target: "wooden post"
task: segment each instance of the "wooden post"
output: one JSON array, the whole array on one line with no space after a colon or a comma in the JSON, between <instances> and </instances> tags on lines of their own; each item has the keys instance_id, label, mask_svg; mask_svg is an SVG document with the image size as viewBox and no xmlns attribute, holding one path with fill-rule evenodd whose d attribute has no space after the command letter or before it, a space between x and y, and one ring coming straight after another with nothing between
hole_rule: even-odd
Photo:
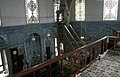
<instances>
[{"instance_id":1,"label":"wooden post","mask_svg":"<svg viewBox=\"0 0 120 77\"><path fill-rule=\"evenodd\" d=\"M35 77L35 72L33 72L33 74L34 76L32 77Z\"/></svg>"},{"instance_id":2,"label":"wooden post","mask_svg":"<svg viewBox=\"0 0 120 77\"><path fill-rule=\"evenodd\" d=\"M87 52L84 48L85 52L85 66L86 68L87 60Z\"/></svg>"},{"instance_id":3,"label":"wooden post","mask_svg":"<svg viewBox=\"0 0 120 77\"><path fill-rule=\"evenodd\" d=\"M72 70L73 66L72 59L72 54L70 57L70 77L72 77L73 72L73 68Z\"/></svg>"},{"instance_id":4,"label":"wooden post","mask_svg":"<svg viewBox=\"0 0 120 77\"><path fill-rule=\"evenodd\" d=\"M107 37L105 40L105 52L107 49Z\"/></svg>"},{"instance_id":5,"label":"wooden post","mask_svg":"<svg viewBox=\"0 0 120 77\"><path fill-rule=\"evenodd\" d=\"M61 77L63 77L63 71L64 73L63 68L64 70L63 66L63 62L64 61L60 60L61 63L60 68L61 73L60 71L61 74Z\"/></svg>"},{"instance_id":6,"label":"wooden post","mask_svg":"<svg viewBox=\"0 0 120 77\"><path fill-rule=\"evenodd\" d=\"M105 51L105 40L103 40L103 52L102 55Z\"/></svg>"},{"instance_id":7,"label":"wooden post","mask_svg":"<svg viewBox=\"0 0 120 77\"><path fill-rule=\"evenodd\" d=\"M106 38L106 51L108 48L109 38Z\"/></svg>"},{"instance_id":8,"label":"wooden post","mask_svg":"<svg viewBox=\"0 0 120 77\"><path fill-rule=\"evenodd\" d=\"M78 59L78 68L77 73L81 72L80 71L80 52L78 52L78 57L77 55Z\"/></svg>"},{"instance_id":9,"label":"wooden post","mask_svg":"<svg viewBox=\"0 0 120 77\"><path fill-rule=\"evenodd\" d=\"M105 53L104 52L104 40L102 40L101 43L101 54Z\"/></svg>"},{"instance_id":10,"label":"wooden post","mask_svg":"<svg viewBox=\"0 0 120 77\"><path fill-rule=\"evenodd\" d=\"M90 62L92 65L92 45L90 48Z\"/></svg>"},{"instance_id":11,"label":"wooden post","mask_svg":"<svg viewBox=\"0 0 120 77\"><path fill-rule=\"evenodd\" d=\"M115 48L116 44L116 39L115 37L114 44L113 48Z\"/></svg>"},{"instance_id":12,"label":"wooden post","mask_svg":"<svg viewBox=\"0 0 120 77\"><path fill-rule=\"evenodd\" d=\"M50 77L52 77L51 70L51 65L49 65Z\"/></svg>"}]
</instances>

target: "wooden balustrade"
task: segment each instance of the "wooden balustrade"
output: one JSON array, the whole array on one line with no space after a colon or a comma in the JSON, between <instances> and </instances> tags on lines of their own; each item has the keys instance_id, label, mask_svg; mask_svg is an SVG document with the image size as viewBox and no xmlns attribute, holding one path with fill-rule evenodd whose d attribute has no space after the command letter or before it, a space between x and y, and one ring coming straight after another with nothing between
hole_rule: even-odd
<instances>
[{"instance_id":1,"label":"wooden balustrade","mask_svg":"<svg viewBox=\"0 0 120 77\"><path fill-rule=\"evenodd\" d=\"M96 59L100 53L101 54L104 53L107 49L108 44L107 42L108 40L106 39L111 39L111 38L116 40L117 39L120 37L111 36L107 36L105 37L104 37L98 40L87 45L81 47L75 50L71 51L67 53L61 54L63 55L58 56L55 58L44 62L33 67L29 68L26 70L24 70L20 72L10 76L11 77L35 77L38 72L41 74L40 72L44 69L45 69L49 70L47 72L49 73L47 73L42 76L39 77L75 77L75 75L81 72L91 65ZM56 76L54 75L58 73L53 73L57 70L59 74L59 76ZM69 69L68 72L68 74L64 74L66 73L65 70L66 68ZM58 68L55 69L53 69L53 67L55 68L55 66L57 66L58 63ZM115 42L113 48L114 46L115 48L116 44ZM54 66L52 65L54 64L56 63L56 65ZM77 69L74 68L76 67Z\"/></svg>"}]
</instances>

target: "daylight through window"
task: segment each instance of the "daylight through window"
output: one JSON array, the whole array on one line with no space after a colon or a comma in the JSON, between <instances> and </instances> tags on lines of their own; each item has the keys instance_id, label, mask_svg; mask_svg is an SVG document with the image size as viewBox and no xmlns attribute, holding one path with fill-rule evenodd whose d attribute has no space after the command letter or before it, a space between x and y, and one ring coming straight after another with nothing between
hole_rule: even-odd
<instances>
[{"instance_id":1,"label":"daylight through window","mask_svg":"<svg viewBox=\"0 0 120 77\"><path fill-rule=\"evenodd\" d=\"M0 19L0 27L1 25L1 17Z\"/></svg>"},{"instance_id":2,"label":"daylight through window","mask_svg":"<svg viewBox=\"0 0 120 77\"><path fill-rule=\"evenodd\" d=\"M103 20L117 20L118 6L118 0L104 0L104 5L103 16Z\"/></svg>"},{"instance_id":3,"label":"daylight through window","mask_svg":"<svg viewBox=\"0 0 120 77\"><path fill-rule=\"evenodd\" d=\"M55 0L54 3L54 20L57 21L57 16L56 11L60 9L60 0ZM59 19L61 22L62 17L61 13Z\"/></svg>"},{"instance_id":4,"label":"daylight through window","mask_svg":"<svg viewBox=\"0 0 120 77\"><path fill-rule=\"evenodd\" d=\"M38 9L38 1L36 0L26 0L26 17L27 23L39 23Z\"/></svg>"},{"instance_id":5,"label":"daylight through window","mask_svg":"<svg viewBox=\"0 0 120 77\"><path fill-rule=\"evenodd\" d=\"M57 42L57 38L55 38L55 56L58 56L58 50L57 45L58 47Z\"/></svg>"},{"instance_id":6,"label":"daylight through window","mask_svg":"<svg viewBox=\"0 0 120 77\"><path fill-rule=\"evenodd\" d=\"M85 0L76 0L75 3L75 17L76 21L84 21L85 19Z\"/></svg>"}]
</instances>

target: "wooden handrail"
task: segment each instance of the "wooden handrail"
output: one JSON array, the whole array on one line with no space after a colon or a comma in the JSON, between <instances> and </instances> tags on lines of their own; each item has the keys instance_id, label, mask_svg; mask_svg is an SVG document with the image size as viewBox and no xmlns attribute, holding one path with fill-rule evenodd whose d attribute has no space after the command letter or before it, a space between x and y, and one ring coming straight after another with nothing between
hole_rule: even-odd
<instances>
[{"instance_id":1,"label":"wooden handrail","mask_svg":"<svg viewBox=\"0 0 120 77\"><path fill-rule=\"evenodd\" d=\"M92 51L91 47L96 44L98 44L102 41L106 39L111 38L117 39L120 38L120 37L110 36L106 36L96 41L86 45L74 50L67 53L61 54L61 55L56 57L56 58L48 60L44 62L33 67L27 69L15 74L10 76L11 77L22 77L35 72L36 71L41 69L47 66L52 65L52 64L61 60L67 57L70 57L72 56L77 53L80 53L82 49L83 50L89 48L90 48L91 53L90 51L91 55L90 53L90 60L92 60ZM80 70L80 64L79 63L81 62L78 62L78 67ZM70 59L70 64L74 64L71 62L72 61L71 58ZM72 66L69 67L72 69ZM79 59L81 58L79 57L78 57ZM89 62L92 63L92 61ZM106 46L106 45L105 44L105 46ZM71 73L72 73L72 72L71 71Z\"/></svg>"}]
</instances>

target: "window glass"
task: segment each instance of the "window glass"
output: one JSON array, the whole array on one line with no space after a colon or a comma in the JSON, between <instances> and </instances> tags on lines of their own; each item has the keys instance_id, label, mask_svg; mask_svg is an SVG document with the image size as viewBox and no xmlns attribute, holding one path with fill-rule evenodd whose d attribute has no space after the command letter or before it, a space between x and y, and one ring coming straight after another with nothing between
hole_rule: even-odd
<instances>
[{"instance_id":1,"label":"window glass","mask_svg":"<svg viewBox=\"0 0 120 77\"><path fill-rule=\"evenodd\" d=\"M54 20L57 21L57 16L56 11L60 9L60 0L55 0L54 3ZM60 14L59 19L61 22L62 16L62 15Z\"/></svg>"},{"instance_id":2,"label":"window glass","mask_svg":"<svg viewBox=\"0 0 120 77\"><path fill-rule=\"evenodd\" d=\"M57 45L57 38L55 38L55 56L58 56L58 52Z\"/></svg>"},{"instance_id":3,"label":"window glass","mask_svg":"<svg viewBox=\"0 0 120 77\"><path fill-rule=\"evenodd\" d=\"M117 20L118 6L118 0L104 0L104 5L103 16L103 20Z\"/></svg>"},{"instance_id":4,"label":"window glass","mask_svg":"<svg viewBox=\"0 0 120 77\"><path fill-rule=\"evenodd\" d=\"M38 1L36 0L26 0L26 19L27 23L39 23L38 9Z\"/></svg>"},{"instance_id":5,"label":"window glass","mask_svg":"<svg viewBox=\"0 0 120 77\"><path fill-rule=\"evenodd\" d=\"M0 71L3 71L3 67L2 60L1 51L0 53Z\"/></svg>"},{"instance_id":6,"label":"window glass","mask_svg":"<svg viewBox=\"0 0 120 77\"><path fill-rule=\"evenodd\" d=\"M85 0L76 0L75 3L75 20L78 21L84 21L85 19Z\"/></svg>"}]
</instances>

